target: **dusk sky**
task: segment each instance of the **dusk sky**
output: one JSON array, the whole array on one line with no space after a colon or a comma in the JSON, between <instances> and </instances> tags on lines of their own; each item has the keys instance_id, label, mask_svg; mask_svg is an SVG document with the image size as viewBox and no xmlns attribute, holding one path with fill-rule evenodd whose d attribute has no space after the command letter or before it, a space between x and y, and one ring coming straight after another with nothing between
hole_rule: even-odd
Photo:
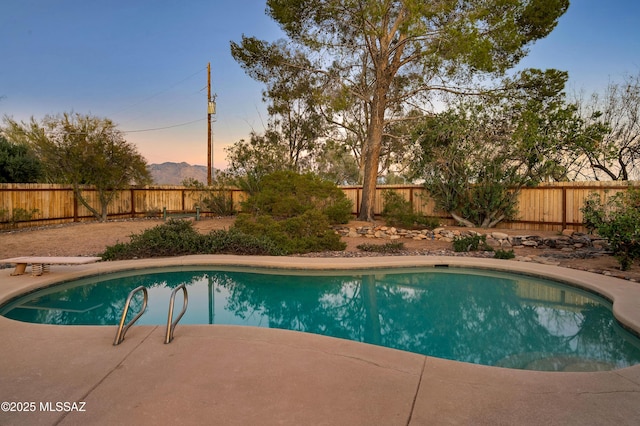
<instances>
[{"instance_id":1,"label":"dusk sky","mask_svg":"<svg viewBox=\"0 0 640 426\"><path fill-rule=\"evenodd\" d=\"M214 167L226 167L223 148L243 138L248 139L251 129L262 133L267 117L261 98L262 86L252 80L230 56L229 41L240 41L242 33L271 41L283 36L276 24L265 16L265 0L216 1L208 0L167 1L163 0L3 0L0 15L0 114L26 121L32 116L39 120L47 114L74 112L112 118L149 163L178 162L206 165L207 139L206 103L207 63L211 62L212 92L217 94L217 116L213 125ZM568 93L602 91L610 81L620 81L624 74L638 74L640 70L640 32L637 21L640 16L640 2L636 0L573 0L569 9L550 36L532 45L529 56L521 62L520 67L553 68L569 71Z\"/></svg>"}]
</instances>

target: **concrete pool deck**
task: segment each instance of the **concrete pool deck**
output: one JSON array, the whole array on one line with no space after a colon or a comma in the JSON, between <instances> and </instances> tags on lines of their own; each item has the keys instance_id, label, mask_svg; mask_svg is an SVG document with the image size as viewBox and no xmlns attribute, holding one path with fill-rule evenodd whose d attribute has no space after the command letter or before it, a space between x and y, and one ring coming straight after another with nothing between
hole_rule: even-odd
<instances>
[{"instance_id":1,"label":"concrete pool deck","mask_svg":"<svg viewBox=\"0 0 640 426\"><path fill-rule=\"evenodd\" d=\"M16 403L10 408L27 408L28 412L0 411L0 425L172 424L271 425L460 425L640 425L640 365L608 372L578 373L550 373L497 368L456 362L339 339L289 331L249 327L177 325L174 342L164 345L165 326L132 326L121 346L112 346L116 327L39 325L23 323L0 317L0 402ZM388 268L442 265L476 267L538 275L565 281L596 292L614 301L614 314L626 326L640 331L640 284L586 272L538 264L477 258L416 256L361 258L307 258L216 256L193 256L174 258L101 263L78 266L52 266L50 274L39 277L10 275L11 269L0 270L0 303L28 291L60 281L121 270L164 266L223 265L310 269Z\"/></svg>"}]
</instances>

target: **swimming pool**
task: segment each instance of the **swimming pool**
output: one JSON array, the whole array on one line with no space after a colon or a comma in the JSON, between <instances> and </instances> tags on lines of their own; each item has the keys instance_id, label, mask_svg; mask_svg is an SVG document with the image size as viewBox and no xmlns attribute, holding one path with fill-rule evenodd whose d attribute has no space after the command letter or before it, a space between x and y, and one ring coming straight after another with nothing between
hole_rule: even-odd
<instances>
[{"instance_id":1,"label":"swimming pool","mask_svg":"<svg viewBox=\"0 0 640 426\"><path fill-rule=\"evenodd\" d=\"M166 324L169 296L173 288L186 282L189 293L189 309L180 324L229 324L291 329L375 344L437 357L479 364L537 370L574 370L591 371L621 368L640 363L640 346L638 339L619 326L613 317L609 303L593 294L545 280L519 275L468 269L400 269L339 272L305 272L192 267L120 273L88 278L44 289L11 301L0 309L0 314L21 321L55 324L118 324L128 292L141 284L149 289L149 305L139 324Z\"/></svg>"}]
</instances>

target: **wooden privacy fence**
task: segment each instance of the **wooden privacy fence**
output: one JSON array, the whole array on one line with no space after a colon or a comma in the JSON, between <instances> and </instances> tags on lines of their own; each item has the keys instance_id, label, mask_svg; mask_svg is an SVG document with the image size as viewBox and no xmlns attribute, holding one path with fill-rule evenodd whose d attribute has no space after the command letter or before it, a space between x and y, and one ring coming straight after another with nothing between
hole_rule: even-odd
<instances>
[{"instance_id":1,"label":"wooden privacy fence","mask_svg":"<svg viewBox=\"0 0 640 426\"><path fill-rule=\"evenodd\" d=\"M569 228L579 231L585 231L581 209L584 205L586 199L593 193L599 194L604 199L626 189L631 185L639 186L640 182L565 182L543 183L535 187L522 188L518 197L518 214L514 220L501 222L497 225L497 229L512 229L550 231L560 231L565 228ZM403 195L405 199L410 201L416 211L428 216L439 217L442 224L455 225L455 220L444 212L437 211L433 200L422 186L379 185L376 194L375 214L379 214L384 210L382 192L386 190L393 190ZM362 194L362 187L342 187L343 191L354 202L354 210L359 207Z\"/></svg>"},{"instance_id":2,"label":"wooden privacy fence","mask_svg":"<svg viewBox=\"0 0 640 426\"><path fill-rule=\"evenodd\" d=\"M0 228L46 225L96 220L92 213L77 199L71 186L54 184L0 184ZM180 186L149 186L118 191L115 198L108 206L108 219L155 217L162 217L163 208L170 212L194 212L201 198L207 192L190 189ZM97 191L91 186L82 187L82 195L90 205L100 211ZM239 206L245 195L243 191L236 189L228 189L224 194L232 199L234 206Z\"/></svg>"},{"instance_id":3,"label":"wooden privacy fence","mask_svg":"<svg viewBox=\"0 0 640 426\"><path fill-rule=\"evenodd\" d=\"M518 200L518 216L515 220L500 223L497 228L549 231L557 231L567 228L584 231L581 209L591 193L596 193L604 197L610 196L627 188L629 184L613 182L570 182L566 183L546 183L535 187L521 189ZM46 225L95 220L89 210L80 203L70 186L51 184L0 184L0 229L20 227ZM127 218L160 217L165 206L168 211L194 211L206 192L179 186L149 186L119 191L107 209L109 219ZM383 211L383 191L390 190L398 192L411 202L415 210L427 216L440 217L443 224L454 225L453 219L443 212L436 211L434 202L420 185L380 185L376 191L375 215ZM362 194L362 187L346 186L342 190L353 203L353 213L357 216ZM236 210L240 209L240 204L247 196L242 190L231 188L223 192L225 196L230 197ZM93 206L98 207L97 191L88 185L82 189L83 196ZM203 216L211 216L211 212L202 209Z\"/></svg>"}]
</instances>

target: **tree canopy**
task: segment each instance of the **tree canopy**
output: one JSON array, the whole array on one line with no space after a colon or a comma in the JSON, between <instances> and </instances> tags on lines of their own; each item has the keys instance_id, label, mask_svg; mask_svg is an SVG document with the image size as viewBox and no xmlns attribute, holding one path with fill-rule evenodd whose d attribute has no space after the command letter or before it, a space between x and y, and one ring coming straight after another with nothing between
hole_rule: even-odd
<instances>
[{"instance_id":1,"label":"tree canopy","mask_svg":"<svg viewBox=\"0 0 640 426\"><path fill-rule=\"evenodd\" d=\"M601 126L586 125L579 116L575 105L566 103L563 89L568 73L555 70L528 70L521 73L510 82L511 89L508 97L464 99L436 116L426 118L416 129L417 149L412 167L415 177L424 179L426 186L438 207L452 215L459 223L469 226L492 227L504 219L513 218L517 210L516 200L521 187L547 180L564 180L569 173L573 173L580 154L577 148L586 140L602 140Z\"/></svg>"},{"instance_id":2,"label":"tree canopy","mask_svg":"<svg viewBox=\"0 0 640 426\"><path fill-rule=\"evenodd\" d=\"M373 218L374 196L386 126L395 120L403 120L409 107L424 107L434 92L445 91L459 93L477 91L474 85L479 75L500 76L527 54L527 45L549 34L569 5L569 0L447 0L435 1L413 0L394 1L388 0L357 1L351 0L267 0L267 12L281 27L291 43L269 43L245 36L239 44L232 42L231 47L234 56L254 79L260 72L272 72L274 68L285 67L314 75L322 89L325 104L335 106L326 112L335 114L334 121L339 121L346 99L360 103L366 126L366 139L362 141L363 175L363 193L360 218L368 221Z\"/></svg>"},{"instance_id":3,"label":"tree canopy","mask_svg":"<svg viewBox=\"0 0 640 426\"><path fill-rule=\"evenodd\" d=\"M7 126L5 132L13 139L30 145L43 165L46 178L51 182L71 184L80 202L100 220L105 221L107 216L107 206L116 195L117 191L125 188L132 184L150 184L150 177L145 160L133 144L126 141L123 134L110 119L88 115L66 113L56 116L46 116L40 123L33 118L29 123L19 122L6 118ZM97 191L100 207L96 207L89 202L82 192L82 185L93 185Z\"/></svg>"},{"instance_id":4,"label":"tree canopy","mask_svg":"<svg viewBox=\"0 0 640 426\"><path fill-rule=\"evenodd\" d=\"M599 126L605 133L604 139L593 138L585 139L580 148L591 171L591 177L597 180L605 179L626 181L640 178L640 168L638 164L640 157L640 74L624 76L621 82L610 82L603 93L594 93L589 100L580 102L582 106L582 112L586 122L592 126Z\"/></svg>"},{"instance_id":5,"label":"tree canopy","mask_svg":"<svg viewBox=\"0 0 640 426\"><path fill-rule=\"evenodd\" d=\"M42 165L38 159L27 145L13 143L6 139L4 136L0 135L0 183L31 183L38 182L42 177Z\"/></svg>"}]
</instances>

